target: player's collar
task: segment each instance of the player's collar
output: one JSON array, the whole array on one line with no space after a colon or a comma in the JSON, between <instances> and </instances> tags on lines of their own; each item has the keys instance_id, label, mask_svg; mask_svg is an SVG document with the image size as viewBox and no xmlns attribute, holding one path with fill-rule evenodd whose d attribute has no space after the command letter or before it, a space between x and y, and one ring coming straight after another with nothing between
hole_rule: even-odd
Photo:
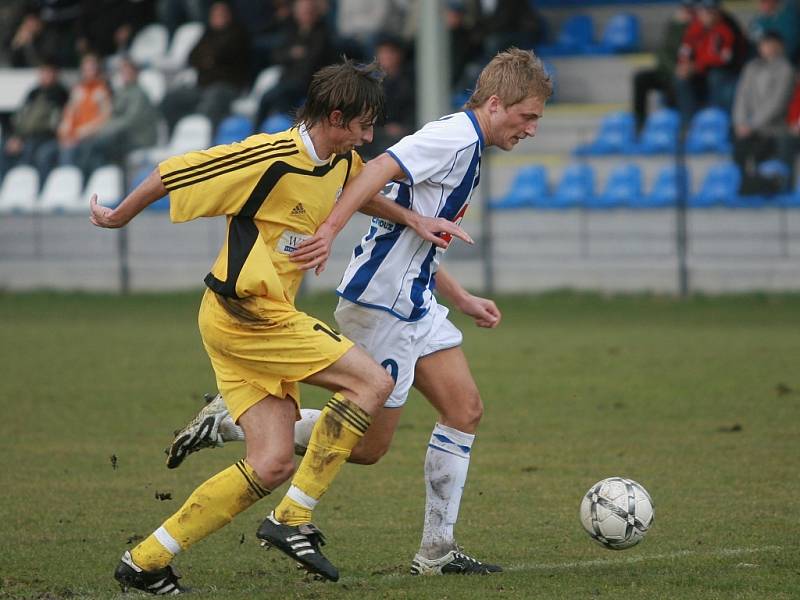
<instances>
[{"instance_id":1,"label":"player's collar","mask_svg":"<svg viewBox=\"0 0 800 600\"><path fill-rule=\"evenodd\" d=\"M299 134L310 157L313 163L318 166L328 164L330 160L321 159L317 154L311 138L305 125L301 123L299 127Z\"/></svg>"},{"instance_id":2,"label":"player's collar","mask_svg":"<svg viewBox=\"0 0 800 600\"><path fill-rule=\"evenodd\" d=\"M476 115L472 110L466 110L465 112L467 116L468 116L474 127L478 136L481 150L485 147L486 144L484 134L481 128Z\"/></svg>"}]
</instances>

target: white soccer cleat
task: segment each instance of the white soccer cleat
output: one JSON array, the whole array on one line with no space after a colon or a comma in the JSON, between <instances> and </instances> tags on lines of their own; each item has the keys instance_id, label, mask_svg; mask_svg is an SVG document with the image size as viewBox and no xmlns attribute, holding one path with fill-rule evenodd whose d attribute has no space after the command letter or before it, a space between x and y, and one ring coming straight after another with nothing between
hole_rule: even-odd
<instances>
[{"instance_id":1,"label":"white soccer cleat","mask_svg":"<svg viewBox=\"0 0 800 600\"><path fill-rule=\"evenodd\" d=\"M411 575L433 575L454 574L469 575L474 574L481 575L502 572L502 568L496 565L483 563L458 550L452 550L442 557L437 559L427 559L418 553L412 561L411 570Z\"/></svg>"},{"instance_id":2,"label":"white soccer cleat","mask_svg":"<svg viewBox=\"0 0 800 600\"><path fill-rule=\"evenodd\" d=\"M221 394L217 395L209 400L194 419L184 427L176 432L175 437L169 448L165 451L167 455L167 467L171 469L178 467L189 454L204 448L224 446L224 440L220 432L220 426L223 420L230 416Z\"/></svg>"}]
</instances>

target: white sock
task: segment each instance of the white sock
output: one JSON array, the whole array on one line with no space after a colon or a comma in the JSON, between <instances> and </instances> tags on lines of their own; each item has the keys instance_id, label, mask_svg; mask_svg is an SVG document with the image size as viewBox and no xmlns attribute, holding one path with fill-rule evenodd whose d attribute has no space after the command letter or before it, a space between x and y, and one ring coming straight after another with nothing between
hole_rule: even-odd
<instances>
[{"instance_id":1,"label":"white sock","mask_svg":"<svg viewBox=\"0 0 800 600\"><path fill-rule=\"evenodd\" d=\"M426 558L433 559L438 558L455 548L454 527L457 520L462 494L468 471L471 449L475 436L437 423L433 430L425 460L426 504L423 534L419 552Z\"/></svg>"},{"instance_id":2,"label":"white sock","mask_svg":"<svg viewBox=\"0 0 800 600\"><path fill-rule=\"evenodd\" d=\"M295 422L294 438L296 454L304 454L309 442L312 431L321 411L314 409L300 409L301 419ZM220 424L219 431L222 436L223 441L244 441L245 438L243 429L234 423L233 419L227 415Z\"/></svg>"}]
</instances>

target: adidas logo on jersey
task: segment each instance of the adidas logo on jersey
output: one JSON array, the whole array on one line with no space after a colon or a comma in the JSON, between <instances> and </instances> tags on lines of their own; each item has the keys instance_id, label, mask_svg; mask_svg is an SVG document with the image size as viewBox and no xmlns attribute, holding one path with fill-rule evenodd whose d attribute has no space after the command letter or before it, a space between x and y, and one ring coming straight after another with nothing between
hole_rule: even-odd
<instances>
[{"instance_id":1,"label":"adidas logo on jersey","mask_svg":"<svg viewBox=\"0 0 800 600\"><path fill-rule=\"evenodd\" d=\"M302 203L299 203L292 209L291 214L293 216L303 215L307 213L306 212Z\"/></svg>"}]
</instances>

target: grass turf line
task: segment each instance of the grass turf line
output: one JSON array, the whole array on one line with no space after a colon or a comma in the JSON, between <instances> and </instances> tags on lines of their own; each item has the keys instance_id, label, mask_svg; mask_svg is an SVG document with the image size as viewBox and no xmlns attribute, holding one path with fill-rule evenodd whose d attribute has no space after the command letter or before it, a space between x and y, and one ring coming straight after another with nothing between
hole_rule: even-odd
<instances>
[{"instance_id":1,"label":"grass turf line","mask_svg":"<svg viewBox=\"0 0 800 600\"><path fill-rule=\"evenodd\" d=\"M330 540L326 552L344 574L339 585L306 582L285 557L259 548L252 533L281 495L280 491L236 519L232 524L175 561L198 598L304 597L323 598L567 598L617 596L640 598L794 598L800 558L794 510L799 489L794 466L800 433L800 296L697 297L685 302L660 297L553 294L497 299L505 318L498 331L479 330L457 314L453 318L466 334L464 346L487 408L475 448L457 532L466 552L513 568L499 578L413 578L405 574L418 543L424 498L422 461L435 414L417 394L411 395L390 453L375 467L348 465L321 504L316 519ZM213 390L213 376L195 327L199 293L164 295L0 294L2 373L0 448L3 497L0 524L0 598L121 598L110 575L121 552L160 524L199 482L240 458L244 446L236 444L191 456L177 472L165 469L163 447L202 404L201 393ZM646 486L656 502L656 523L643 544L619 554L597 547L581 530L576 511L582 494L593 482L610 475L629 476ZM303 307L330 322L335 299L327 296L303 299ZM306 387L304 404L321 407L328 394ZM723 549L774 548L749 554L724 554ZM538 568L534 565L590 564L576 569Z\"/></svg>"}]
</instances>

